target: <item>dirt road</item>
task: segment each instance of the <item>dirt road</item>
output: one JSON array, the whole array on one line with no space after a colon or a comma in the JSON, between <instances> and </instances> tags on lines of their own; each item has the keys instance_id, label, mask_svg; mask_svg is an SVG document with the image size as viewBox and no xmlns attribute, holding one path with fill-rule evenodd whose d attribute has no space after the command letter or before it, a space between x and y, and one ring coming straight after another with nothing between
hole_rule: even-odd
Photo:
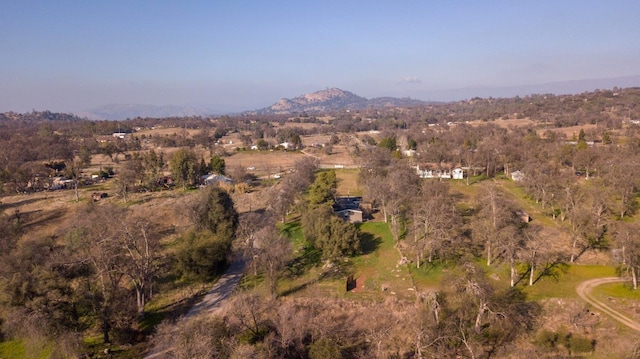
<instances>
[{"instance_id":1,"label":"dirt road","mask_svg":"<svg viewBox=\"0 0 640 359\"><path fill-rule=\"evenodd\" d=\"M640 323L611 308L606 304L600 301L593 296L591 292L596 286L603 284L621 282L627 281L627 279L616 277L608 277L606 278L599 278L586 281L579 284L576 288L577 294L583 299L604 313L623 324L632 329L640 332Z\"/></svg>"},{"instance_id":2,"label":"dirt road","mask_svg":"<svg viewBox=\"0 0 640 359\"><path fill-rule=\"evenodd\" d=\"M192 307L182 320L186 321L196 316L205 312L211 315L215 314L222 309L226 302L231 296L236 287L239 283L244 273L245 263L243 259L238 255L221 278L216 283L212 289L206 294L202 301ZM157 346L153 346L144 358L149 359L164 358L169 349Z\"/></svg>"}]
</instances>

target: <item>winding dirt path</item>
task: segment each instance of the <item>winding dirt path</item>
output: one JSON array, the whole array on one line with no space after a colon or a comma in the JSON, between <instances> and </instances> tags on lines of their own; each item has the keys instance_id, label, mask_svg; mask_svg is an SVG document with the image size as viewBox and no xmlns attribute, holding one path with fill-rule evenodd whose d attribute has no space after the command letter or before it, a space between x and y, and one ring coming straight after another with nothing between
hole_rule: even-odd
<instances>
[{"instance_id":1,"label":"winding dirt path","mask_svg":"<svg viewBox=\"0 0 640 359\"><path fill-rule=\"evenodd\" d=\"M614 283L627 281L627 279L616 277L608 277L606 278L600 278L588 280L581 283L576 287L576 291L579 296L587 302L604 313L628 327L636 331L640 331L640 323L613 309L606 304L597 299L591 293L594 288L602 284Z\"/></svg>"},{"instance_id":2,"label":"winding dirt path","mask_svg":"<svg viewBox=\"0 0 640 359\"><path fill-rule=\"evenodd\" d=\"M224 305L231 296L242 278L244 273L245 263L239 254L231 264L225 273L219 279L213 287L198 304L194 305L189 311L181 320L187 321L199 314L205 313L211 315L215 314L222 309ZM164 358L170 348L158 346L153 346L144 358L149 359Z\"/></svg>"}]
</instances>

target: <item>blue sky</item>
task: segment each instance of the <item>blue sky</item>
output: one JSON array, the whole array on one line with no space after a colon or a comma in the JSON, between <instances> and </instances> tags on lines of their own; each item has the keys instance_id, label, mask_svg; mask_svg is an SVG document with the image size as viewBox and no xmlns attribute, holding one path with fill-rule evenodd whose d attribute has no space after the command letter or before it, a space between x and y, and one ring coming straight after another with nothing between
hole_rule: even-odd
<instances>
[{"instance_id":1,"label":"blue sky","mask_svg":"<svg viewBox=\"0 0 640 359\"><path fill-rule=\"evenodd\" d=\"M113 103L204 106L220 112L256 109L270 105L283 97L292 97L330 87L338 87L368 98L383 96L410 97L425 100L452 100L487 94L493 89L578 80L620 77L640 75L640 2L572 0L554 1L332 1L240 1L99 1L57 1L0 0L0 111L28 111L33 110L78 111Z\"/></svg>"}]
</instances>

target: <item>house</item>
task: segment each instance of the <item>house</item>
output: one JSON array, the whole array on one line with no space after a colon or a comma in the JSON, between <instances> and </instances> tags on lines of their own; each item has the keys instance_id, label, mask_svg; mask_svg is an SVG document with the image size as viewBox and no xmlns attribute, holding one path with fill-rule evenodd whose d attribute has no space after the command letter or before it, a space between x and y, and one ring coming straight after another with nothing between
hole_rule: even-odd
<instances>
[{"instance_id":1,"label":"house","mask_svg":"<svg viewBox=\"0 0 640 359\"><path fill-rule=\"evenodd\" d=\"M336 198L333 207L334 213L341 218L346 221L353 223L360 223L364 221L364 217L362 209L360 208L362 201L362 197L358 196L342 196Z\"/></svg>"},{"instance_id":2,"label":"house","mask_svg":"<svg viewBox=\"0 0 640 359\"><path fill-rule=\"evenodd\" d=\"M402 151L402 155L406 157L411 157L415 156L416 152L416 151L412 149L410 149Z\"/></svg>"},{"instance_id":3,"label":"house","mask_svg":"<svg viewBox=\"0 0 640 359\"><path fill-rule=\"evenodd\" d=\"M452 178L455 179L464 179L464 173L462 168L454 168L452 171Z\"/></svg>"},{"instance_id":4,"label":"house","mask_svg":"<svg viewBox=\"0 0 640 359\"><path fill-rule=\"evenodd\" d=\"M127 133L123 132L115 132L111 135L115 138L121 139L125 139L127 135Z\"/></svg>"},{"instance_id":5,"label":"house","mask_svg":"<svg viewBox=\"0 0 640 359\"><path fill-rule=\"evenodd\" d=\"M516 212L517 216L525 223L529 223L532 219L532 218L527 212L523 210L520 210Z\"/></svg>"},{"instance_id":6,"label":"house","mask_svg":"<svg viewBox=\"0 0 640 359\"><path fill-rule=\"evenodd\" d=\"M71 189L74 183L74 181L70 179L68 179L64 177L53 177L51 180L50 186L49 184L47 189L52 190ZM45 188L47 187L46 185Z\"/></svg>"},{"instance_id":7,"label":"house","mask_svg":"<svg viewBox=\"0 0 640 359\"><path fill-rule=\"evenodd\" d=\"M416 172L420 178L436 178L451 179L452 175L450 171L445 169L446 170L436 169L437 170L429 169L420 169L420 165L418 165L414 168L416 168Z\"/></svg>"},{"instance_id":8,"label":"house","mask_svg":"<svg viewBox=\"0 0 640 359\"><path fill-rule=\"evenodd\" d=\"M230 178L222 175L214 174L211 174L207 175L201 176L201 182L205 185L209 185L225 183L228 184L233 184L233 180Z\"/></svg>"},{"instance_id":9,"label":"house","mask_svg":"<svg viewBox=\"0 0 640 359\"><path fill-rule=\"evenodd\" d=\"M363 212L362 210L354 209L348 209L340 211L334 213L341 218L346 221L348 221L351 223L362 223L363 221Z\"/></svg>"},{"instance_id":10,"label":"house","mask_svg":"<svg viewBox=\"0 0 640 359\"><path fill-rule=\"evenodd\" d=\"M516 182L519 182L523 180L525 176L521 171L517 170L517 171L512 172L511 175L512 180Z\"/></svg>"}]
</instances>

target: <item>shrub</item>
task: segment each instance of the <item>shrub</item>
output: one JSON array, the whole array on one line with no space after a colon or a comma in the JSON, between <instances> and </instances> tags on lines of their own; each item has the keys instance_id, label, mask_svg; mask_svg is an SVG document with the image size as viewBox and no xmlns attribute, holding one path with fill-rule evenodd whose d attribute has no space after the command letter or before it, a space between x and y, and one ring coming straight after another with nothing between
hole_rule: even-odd
<instances>
[{"instance_id":1,"label":"shrub","mask_svg":"<svg viewBox=\"0 0 640 359\"><path fill-rule=\"evenodd\" d=\"M594 342L587 338L579 336L571 336L569 339L569 346L571 353L586 353L594 351Z\"/></svg>"},{"instance_id":2,"label":"shrub","mask_svg":"<svg viewBox=\"0 0 640 359\"><path fill-rule=\"evenodd\" d=\"M327 338L323 338L309 345L309 352L308 354L310 359L338 359L342 358L339 345L333 341Z\"/></svg>"},{"instance_id":3,"label":"shrub","mask_svg":"<svg viewBox=\"0 0 640 359\"><path fill-rule=\"evenodd\" d=\"M534 341L535 345L547 348L555 348L558 341L558 334L548 330L544 329L539 331Z\"/></svg>"}]
</instances>

